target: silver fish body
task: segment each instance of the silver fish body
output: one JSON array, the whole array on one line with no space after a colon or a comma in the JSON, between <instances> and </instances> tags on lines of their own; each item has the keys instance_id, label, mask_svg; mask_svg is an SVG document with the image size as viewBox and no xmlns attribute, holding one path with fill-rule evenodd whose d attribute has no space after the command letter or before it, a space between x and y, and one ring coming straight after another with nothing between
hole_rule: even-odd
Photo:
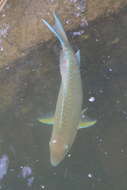
<instances>
[{"instance_id":1,"label":"silver fish body","mask_svg":"<svg viewBox=\"0 0 127 190\"><path fill-rule=\"evenodd\" d=\"M52 165L57 165L62 161L66 154L70 149L73 143L76 136L81 116L81 111L83 95L82 90L81 78L79 69L79 65L76 57L73 51L68 46L67 52L62 51L63 57L62 59L61 57L61 63L59 64L64 64L64 61L67 61L69 63L66 63L68 68L64 74L67 77L63 77L65 81L63 81L62 80L60 89L56 106L56 110L55 115L53 130L50 142L50 153L51 161Z\"/></svg>"}]
</instances>

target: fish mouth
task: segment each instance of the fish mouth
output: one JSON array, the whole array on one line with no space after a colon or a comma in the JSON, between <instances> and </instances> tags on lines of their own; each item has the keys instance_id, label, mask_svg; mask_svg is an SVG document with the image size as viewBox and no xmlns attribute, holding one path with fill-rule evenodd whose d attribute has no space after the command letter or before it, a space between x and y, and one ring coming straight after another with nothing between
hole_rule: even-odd
<instances>
[{"instance_id":1,"label":"fish mouth","mask_svg":"<svg viewBox=\"0 0 127 190\"><path fill-rule=\"evenodd\" d=\"M58 166L65 157L65 156L68 151L68 145L64 144L62 141L58 141L57 137L56 139L55 137L54 139L50 141L49 146L50 144L50 159L51 165L55 167Z\"/></svg>"},{"instance_id":2,"label":"fish mouth","mask_svg":"<svg viewBox=\"0 0 127 190\"><path fill-rule=\"evenodd\" d=\"M59 165L63 160L64 159L66 154L65 155L65 151L63 154L59 155L50 153L50 162L53 167L55 167Z\"/></svg>"},{"instance_id":3,"label":"fish mouth","mask_svg":"<svg viewBox=\"0 0 127 190\"><path fill-rule=\"evenodd\" d=\"M50 161L52 166L55 167L57 167L58 166L60 162L56 161L55 161L51 159Z\"/></svg>"},{"instance_id":4,"label":"fish mouth","mask_svg":"<svg viewBox=\"0 0 127 190\"><path fill-rule=\"evenodd\" d=\"M63 156L61 159L59 159L53 158L51 155L50 162L53 167L57 167L62 161L64 158Z\"/></svg>"}]
</instances>

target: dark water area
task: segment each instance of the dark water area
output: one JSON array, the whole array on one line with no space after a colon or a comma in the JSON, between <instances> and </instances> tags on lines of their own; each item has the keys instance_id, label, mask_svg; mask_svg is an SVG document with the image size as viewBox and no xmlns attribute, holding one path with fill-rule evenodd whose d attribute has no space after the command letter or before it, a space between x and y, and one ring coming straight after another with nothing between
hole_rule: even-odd
<instances>
[{"instance_id":1,"label":"dark water area","mask_svg":"<svg viewBox=\"0 0 127 190\"><path fill-rule=\"evenodd\" d=\"M57 167L50 166L49 151L49 142L52 128L39 123L37 119L43 116L54 113L58 93L60 84L59 61L59 52L60 48L59 43L55 41L44 44L40 44L36 47L30 50L27 56L11 64L0 71L0 164L0 189L5 190L18 190L22 189L39 190L43 189L48 190L55 190L59 189L64 190L93 190L127 190L127 185L126 181L127 177L127 14L126 9L120 13L105 19L101 19L95 23L90 23L88 27L84 26L72 32L68 32L69 39L74 49L80 48L81 54L81 71L84 97L83 108L87 108L87 115L98 120L96 125L90 128L79 130L78 134L71 150L61 164Z\"/></svg>"}]
</instances>

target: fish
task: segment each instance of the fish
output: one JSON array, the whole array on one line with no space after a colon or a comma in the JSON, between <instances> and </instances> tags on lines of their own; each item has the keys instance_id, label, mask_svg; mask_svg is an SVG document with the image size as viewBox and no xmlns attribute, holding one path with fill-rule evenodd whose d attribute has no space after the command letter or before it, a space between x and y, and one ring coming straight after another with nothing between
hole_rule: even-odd
<instances>
[{"instance_id":1,"label":"fish","mask_svg":"<svg viewBox=\"0 0 127 190\"><path fill-rule=\"evenodd\" d=\"M54 34L60 42L60 43L62 47L60 54L60 67L61 81L60 88L56 105L56 108L54 116L45 118L40 118L37 120L44 124L53 125L53 127L51 137L49 144L50 154L50 161L52 166L58 166L62 161L71 148L73 143L75 139L79 128L85 128L94 125L96 122L96 120L92 120L83 118L81 119L82 112L83 94L82 84L80 72L80 50L79 50L75 53L72 48L69 42L61 21L59 16L54 11L53 15L55 20L55 26L51 26L47 21L43 19L43 23L48 27L50 31L54 33Z\"/></svg>"}]
</instances>

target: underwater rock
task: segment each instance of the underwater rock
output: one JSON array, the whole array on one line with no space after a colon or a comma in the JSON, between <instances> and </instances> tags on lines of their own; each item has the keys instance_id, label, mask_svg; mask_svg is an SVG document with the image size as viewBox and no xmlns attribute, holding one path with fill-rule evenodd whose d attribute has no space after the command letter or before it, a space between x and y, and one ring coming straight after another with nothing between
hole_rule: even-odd
<instances>
[{"instance_id":1,"label":"underwater rock","mask_svg":"<svg viewBox=\"0 0 127 190\"><path fill-rule=\"evenodd\" d=\"M6 5L2 9L0 13L0 68L9 63L20 57L20 58L24 56L28 53L29 49L45 41L49 40L53 36L47 30L45 26L41 23L42 18L52 22L52 13L54 10L58 12L66 25L66 30L71 30L78 27L79 25L83 25L87 24L86 17L88 21L90 20L94 20L99 17L112 13L116 11L121 7L124 7L127 2L126 0L122 0L118 1L108 0L103 2L100 0L93 0L95 1L90 0L84 1L86 0L68 0L70 1L65 0L61 1L55 0L56 1L50 0L43 1L39 0L37 1L31 0L33 1L25 0L18 0L14 1L7 1Z\"/></svg>"}]
</instances>

